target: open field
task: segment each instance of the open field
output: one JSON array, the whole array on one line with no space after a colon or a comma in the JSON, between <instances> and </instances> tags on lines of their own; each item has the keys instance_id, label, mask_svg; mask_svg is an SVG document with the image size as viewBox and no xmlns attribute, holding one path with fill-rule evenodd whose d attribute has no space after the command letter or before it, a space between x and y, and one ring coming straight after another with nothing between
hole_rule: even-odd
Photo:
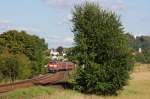
<instances>
[{"instance_id":1,"label":"open field","mask_svg":"<svg viewBox=\"0 0 150 99\"><path fill-rule=\"evenodd\" d=\"M131 74L131 79L129 81L129 85L124 87L124 90L119 92L119 95L117 96L103 96L89 95L85 95L75 91L69 90L60 89L52 87L44 87L40 86L28 88L16 90L16 91L5 93L0 95L0 99L150 99L150 71L146 69L137 71ZM138 67L139 68L143 68L143 67ZM147 68L148 67L144 67L145 68Z\"/></svg>"}]
</instances>

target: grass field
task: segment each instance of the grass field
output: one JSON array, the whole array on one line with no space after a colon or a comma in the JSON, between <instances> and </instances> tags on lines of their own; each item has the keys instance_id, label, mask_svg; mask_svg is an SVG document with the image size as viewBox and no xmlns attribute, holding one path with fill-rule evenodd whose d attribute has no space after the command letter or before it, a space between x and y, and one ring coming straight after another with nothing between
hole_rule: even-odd
<instances>
[{"instance_id":1,"label":"grass field","mask_svg":"<svg viewBox=\"0 0 150 99\"><path fill-rule=\"evenodd\" d=\"M142 68L142 70L138 69L138 70L131 74L131 79L129 81L129 85L124 87L124 90L122 91L120 91L118 96L103 96L89 95L85 95L75 91L70 90L66 90L50 87L46 87L38 86L29 88L19 89L12 92L4 93L6 94L0 94L0 99L150 99L150 71L146 68L150 66L145 65L147 66L139 67L137 68Z\"/></svg>"}]
</instances>

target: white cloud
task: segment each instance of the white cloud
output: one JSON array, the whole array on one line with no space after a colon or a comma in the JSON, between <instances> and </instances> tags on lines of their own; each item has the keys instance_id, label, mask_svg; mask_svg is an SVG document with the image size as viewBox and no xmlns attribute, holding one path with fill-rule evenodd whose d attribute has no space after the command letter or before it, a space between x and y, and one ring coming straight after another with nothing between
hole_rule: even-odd
<instances>
[{"instance_id":1,"label":"white cloud","mask_svg":"<svg viewBox=\"0 0 150 99\"><path fill-rule=\"evenodd\" d=\"M12 30L25 31L32 33L36 33L41 32L39 30L34 28L22 27L12 26L12 27L8 29Z\"/></svg>"},{"instance_id":2,"label":"white cloud","mask_svg":"<svg viewBox=\"0 0 150 99\"><path fill-rule=\"evenodd\" d=\"M68 21L72 20L72 14L68 14L66 18Z\"/></svg>"},{"instance_id":3,"label":"white cloud","mask_svg":"<svg viewBox=\"0 0 150 99\"><path fill-rule=\"evenodd\" d=\"M82 3L86 1L93 2L100 4L102 6L107 9L116 10L114 11L118 10L121 11L119 10L123 11L122 10L124 11L126 8L125 4L123 0L41 0L44 2L49 6L51 7L55 7L61 9L67 8L68 9L69 8L70 9L75 5L73 4L78 4Z\"/></svg>"},{"instance_id":4,"label":"white cloud","mask_svg":"<svg viewBox=\"0 0 150 99\"><path fill-rule=\"evenodd\" d=\"M12 21L4 19L0 19L0 31L4 32L3 31L11 30L15 30L22 31L22 30L27 31L33 33L41 32L39 30L34 28L28 27L17 26L13 25Z\"/></svg>"},{"instance_id":5,"label":"white cloud","mask_svg":"<svg viewBox=\"0 0 150 99\"><path fill-rule=\"evenodd\" d=\"M24 27L20 27L11 25L7 25L9 26L2 24L4 25L2 26L6 28L1 29L2 27L0 27L1 31L0 29L1 33L2 32L10 30L15 30L22 31L26 31L31 34L35 34L39 32L41 32L37 29ZM1 26L1 25L0 24L0 26Z\"/></svg>"},{"instance_id":6,"label":"white cloud","mask_svg":"<svg viewBox=\"0 0 150 99\"><path fill-rule=\"evenodd\" d=\"M65 41L69 43L73 43L73 37L71 36L69 37L64 38L64 42Z\"/></svg>"},{"instance_id":7,"label":"white cloud","mask_svg":"<svg viewBox=\"0 0 150 99\"><path fill-rule=\"evenodd\" d=\"M64 8L71 7L69 6L73 3L69 1L73 1L71 0L41 0L43 1L48 5L51 7L57 7Z\"/></svg>"},{"instance_id":8,"label":"white cloud","mask_svg":"<svg viewBox=\"0 0 150 99\"><path fill-rule=\"evenodd\" d=\"M73 36L65 36L51 35L47 35L49 36L45 37L46 42L50 43L49 44L49 47L52 47L57 48L59 46L68 47L72 46L73 42ZM49 34L51 34L50 32Z\"/></svg>"},{"instance_id":9,"label":"white cloud","mask_svg":"<svg viewBox=\"0 0 150 99\"><path fill-rule=\"evenodd\" d=\"M8 20L0 19L0 31L2 32L10 30L15 30L22 31L22 30L30 32L35 32L33 33L38 32L39 32L39 30L34 28L30 28L17 26L13 25L12 21Z\"/></svg>"},{"instance_id":10,"label":"white cloud","mask_svg":"<svg viewBox=\"0 0 150 99\"><path fill-rule=\"evenodd\" d=\"M53 36L50 35L45 37L47 38L46 39L49 41L56 42L54 41L59 42L73 43L73 36L63 36L51 35Z\"/></svg>"},{"instance_id":11,"label":"white cloud","mask_svg":"<svg viewBox=\"0 0 150 99\"><path fill-rule=\"evenodd\" d=\"M0 32L2 32L6 30L12 26L12 25L10 20L0 19Z\"/></svg>"},{"instance_id":12,"label":"white cloud","mask_svg":"<svg viewBox=\"0 0 150 99\"><path fill-rule=\"evenodd\" d=\"M69 27L71 27L72 14L68 14L63 20L58 23L58 25L63 25L64 24L68 26Z\"/></svg>"},{"instance_id":13,"label":"white cloud","mask_svg":"<svg viewBox=\"0 0 150 99\"><path fill-rule=\"evenodd\" d=\"M6 20L0 19L0 24L8 24L12 22L10 20Z\"/></svg>"},{"instance_id":14,"label":"white cloud","mask_svg":"<svg viewBox=\"0 0 150 99\"><path fill-rule=\"evenodd\" d=\"M1 33L9 30L14 30L21 31L25 31L30 34L32 35L36 35L41 37L44 38L45 33L43 33L38 29L33 28L29 27L31 28L27 27L23 27L17 26L12 25L6 21L3 21L3 24L1 20L0 25L0 31Z\"/></svg>"}]
</instances>

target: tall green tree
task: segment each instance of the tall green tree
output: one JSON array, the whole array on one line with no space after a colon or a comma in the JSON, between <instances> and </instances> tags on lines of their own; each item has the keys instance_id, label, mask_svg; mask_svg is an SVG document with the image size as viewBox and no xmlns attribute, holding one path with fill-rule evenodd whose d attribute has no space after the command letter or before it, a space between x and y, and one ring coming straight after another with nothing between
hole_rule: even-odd
<instances>
[{"instance_id":1,"label":"tall green tree","mask_svg":"<svg viewBox=\"0 0 150 99\"><path fill-rule=\"evenodd\" d=\"M48 48L47 44L46 44L44 39L39 38L38 36L26 34L28 33L24 31L8 30L10 31L5 32L1 34L0 35L0 53L1 55L6 48L10 54L15 55L20 55L21 59L20 60L21 63L18 64L22 65L22 67L26 68L30 68L31 72L31 74L29 70L25 71L28 72L29 72L30 76L32 75L40 74L45 72L45 66L44 68L46 57L45 51L49 49ZM20 78L25 78L29 77L29 74L28 76L24 73ZM26 67L25 63L26 64L30 64L30 67ZM20 56L15 56L15 58L18 58ZM24 58L24 62L23 60Z\"/></svg>"},{"instance_id":2,"label":"tall green tree","mask_svg":"<svg viewBox=\"0 0 150 99\"><path fill-rule=\"evenodd\" d=\"M123 88L123 86L127 84L127 81L129 77L129 73L132 68L132 58L131 53L128 47L125 36L124 35L123 28L118 16L114 13L103 9L97 5L93 3L89 3L87 2L84 4L80 5L76 5L73 11L73 20L72 18L74 37L75 45L72 49L72 53L71 54L77 62L77 70L75 78L76 87L75 88L82 92L88 93L105 94L113 94L117 93L117 91Z\"/></svg>"},{"instance_id":3,"label":"tall green tree","mask_svg":"<svg viewBox=\"0 0 150 99\"><path fill-rule=\"evenodd\" d=\"M0 81L4 81L6 80L13 81L17 79L26 79L30 77L31 77L31 67L30 60L23 54L17 54L15 55L11 53L9 53L8 49L5 49L0 55L0 72L1 76L0 77Z\"/></svg>"},{"instance_id":4,"label":"tall green tree","mask_svg":"<svg viewBox=\"0 0 150 99\"><path fill-rule=\"evenodd\" d=\"M0 65L1 63L0 68L0 72L1 76L0 79L4 81L5 80L9 80L13 81L17 78L18 72L19 67L18 69L18 67L19 65L16 58L15 59L14 55L10 54L8 51L8 49L5 49L0 56Z\"/></svg>"}]
</instances>

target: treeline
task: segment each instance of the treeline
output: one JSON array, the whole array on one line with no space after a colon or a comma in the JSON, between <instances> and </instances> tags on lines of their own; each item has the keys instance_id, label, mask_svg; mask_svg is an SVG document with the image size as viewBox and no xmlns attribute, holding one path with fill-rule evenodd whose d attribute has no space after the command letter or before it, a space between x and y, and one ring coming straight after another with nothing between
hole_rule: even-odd
<instances>
[{"instance_id":1,"label":"treeline","mask_svg":"<svg viewBox=\"0 0 150 99\"><path fill-rule=\"evenodd\" d=\"M0 34L0 81L9 80L14 81L12 80L19 79L26 79L38 74L45 73L46 69L45 70L44 66L47 62L46 55L47 54L46 52L48 48L48 46L45 42L45 40L38 37L39 36L31 35L28 34L24 31L20 31L20 32L15 30L11 30Z\"/></svg>"},{"instance_id":2,"label":"treeline","mask_svg":"<svg viewBox=\"0 0 150 99\"><path fill-rule=\"evenodd\" d=\"M128 33L129 34L126 34L128 40L128 44L131 49L132 49L135 56L135 60L138 62L146 63L150 63L150 36L139 36L135 37L132 35ZM141 53L139 52L141 49Z\"/></svg>"}]
</instances>

